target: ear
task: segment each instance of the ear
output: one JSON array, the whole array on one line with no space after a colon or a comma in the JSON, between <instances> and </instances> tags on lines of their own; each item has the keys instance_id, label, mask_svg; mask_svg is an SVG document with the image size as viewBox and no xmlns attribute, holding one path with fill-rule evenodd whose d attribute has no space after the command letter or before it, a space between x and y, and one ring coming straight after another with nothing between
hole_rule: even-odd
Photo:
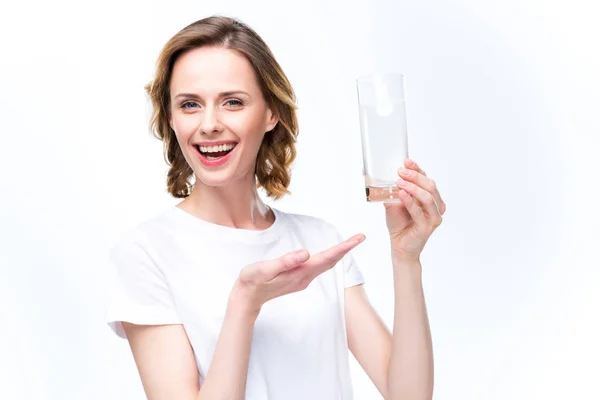
<instances>
[{"instance_id":1,"label":"ear","mask_svg":"<svg viewBox=\"0 0 600 400\"><path fill-rule=\"evenodd\" d=\"M269 108L267 111L267 117L266 132L270 131L276 126L279 121L279 117L273 113Z\"/></svg>"}]
</instances>

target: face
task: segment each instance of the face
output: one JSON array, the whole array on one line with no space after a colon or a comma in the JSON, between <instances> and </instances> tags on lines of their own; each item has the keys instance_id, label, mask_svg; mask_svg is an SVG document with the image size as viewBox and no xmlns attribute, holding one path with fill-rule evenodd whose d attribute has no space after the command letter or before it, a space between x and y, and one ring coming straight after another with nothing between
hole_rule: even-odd
<instances>
[{"instance_id":1,"label":"face","mask_svg":"<svg viewBox=\"0 0 600 400\"><path fill-rule=\"evenodd\" d=\"M248 178L253 178L256 158L265 133L275 127L277 120L264 100L252 66L245 57L233 50L210 47L202 47L190 51L179 57L174 65L170 87L170 124L175 133L185 158L195 174L197 181L209 186L222 186Z\"/></svg>"}]
</instances>

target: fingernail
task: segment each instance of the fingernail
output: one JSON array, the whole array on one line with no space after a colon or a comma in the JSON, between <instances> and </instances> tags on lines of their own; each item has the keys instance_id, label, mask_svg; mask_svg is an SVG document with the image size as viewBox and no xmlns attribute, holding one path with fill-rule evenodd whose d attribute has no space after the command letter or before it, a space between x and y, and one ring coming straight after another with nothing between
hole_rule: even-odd
<instances>
[{"instance_id":1,"label":"fingernail","mask_svg":"<svg viewBox=\"0 0 600 400\"><path fill-rule=\"evenodd\" d=\"M400 168L399 171L400 174L403 175L408 175L409 172L408 171L406 168Z\"/></svg>"},{"instance_id":2,"label":"fingernail","mask_svg":"<svg viewBox=\"0 0 600 400\"><path fill-rule=\"evenodd\" d=\"M296 255L295 257L297 262L300 263L306 261L308 258L308 252L304 250L300 250Z\"/></svg>"},{"instance_id":3,"label":"fingernail","mask_svg":"<svg viewBox=\"0 0 600 400\"><path fill-rule=\"evenodd\" d=\"M404 180L400 179L398 180L397 181L397 185L400 186L406 186L406 182Z\"/></svg>"}]
</instances>

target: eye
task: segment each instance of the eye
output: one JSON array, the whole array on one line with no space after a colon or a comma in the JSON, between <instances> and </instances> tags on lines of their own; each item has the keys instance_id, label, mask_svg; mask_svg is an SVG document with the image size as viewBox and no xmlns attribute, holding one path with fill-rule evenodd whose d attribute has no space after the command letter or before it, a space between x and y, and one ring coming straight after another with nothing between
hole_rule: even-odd
<instances>
[{"instance_id":1,"label":"eye","mask_svg":"<svg viewBox=\"0 0 600 400\"><path fill-rule=\"evenodd\" d=\"M242 106L244 104L239 100L235 99L231 99L226 102L228 105L232 105L236 107ZM238 104L231 104L232 102Z\"/></svg>"},{"instance_id":2,"label":"eye","mask_svg":"<svg viewBox=\"0 0 600 400\"><path fill-rule=\"evenodd\" d=\"M239 107L243 106L243 102L239 100L235 99L231 99L231 100L226 101L226 104L233 107ZM198 108L196 107L191 107L194 106L198 106L198 104L194 102L186 102L180 105L181 109L185 109Z\"/></svg>"},{"instance_id":3,"label":"eye","mask_svg":"<svg viewBox=\"0 0 600 400\"><path fill-rule=\"evenodd\" d=\"M187 107L185 106L191 104L196 105L196 103L192 102L186 102L182 104L181 107L182 108L187 109L185 108L189 108L191 107Z\"/></svg>"}]
</instances>

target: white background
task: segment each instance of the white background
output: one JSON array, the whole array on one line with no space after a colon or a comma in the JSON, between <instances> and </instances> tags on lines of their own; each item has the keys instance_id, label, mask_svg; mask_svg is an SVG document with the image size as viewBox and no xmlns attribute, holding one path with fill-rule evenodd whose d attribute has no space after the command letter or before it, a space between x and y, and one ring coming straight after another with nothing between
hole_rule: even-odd
<instances>
[{"instance_id":1,"label":"white background","mask_svg":"<svg viewBox=\"0 0 600 400\"><path fill-rule=\"evenodd\" d=\"M442 226L434 233L423 252L424 284L435 352L435 399L599 399L600 307L598 180L600 66L598 8L592 1L396 1L170 1L157 2L6 2L0 10L0 144L0 399L144 399L143 392L127 343L116 338L103 321L103 287L108 249L121 232L179 201L167 196L161 143L150 136L147 127L149 106L142 87L151 79L156 58L164 42L187 24L215 13L237 17L252 26L269 44L297 91L301 132L291 188L293 195L275 204L281 209L320 216L337 225L347 235L363 231L368 239L353 252L365 275L367 293L389 327L393 316L393 289L382 205L365 203L354 77L376 71L398 71L406 74L410 154L437 183L448 207ZM374 387L352 358L355 399L379 399Z\"/></svg>"}]
</instances>

